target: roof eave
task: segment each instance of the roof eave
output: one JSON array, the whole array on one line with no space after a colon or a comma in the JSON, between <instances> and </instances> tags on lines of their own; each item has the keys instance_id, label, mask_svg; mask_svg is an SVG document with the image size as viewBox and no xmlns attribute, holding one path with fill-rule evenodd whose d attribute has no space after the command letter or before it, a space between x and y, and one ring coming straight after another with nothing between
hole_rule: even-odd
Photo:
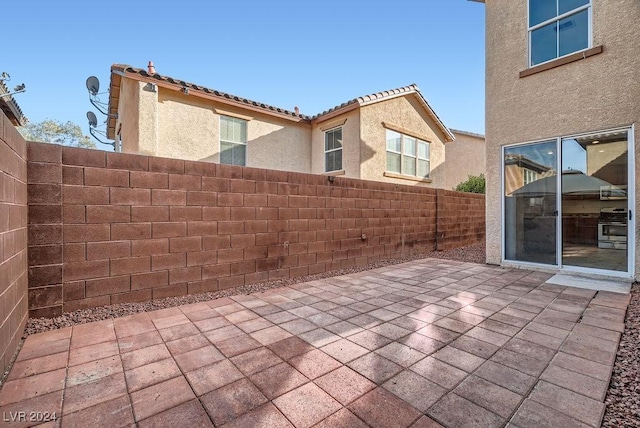
<instances>
[{"instance_id":1,"label":"roof eave","mask_svg":"<svg viewBox=\"0 0 640 428\"><path fill-rule=\"evenodd\" d=\"M123 71L115 69L115 67L112 67L111 72L109 88L108 112L107 125L107 139L115 139L115 128L117 121L117 116L120 92L121 80L124 73Z\"/></svg>"},{"instance_id":2,"label":"roof eave","mask_svg":"<svg viewBox=\"0 0 640 428\"><path fill-rule=\"evenodd\" d=\"M327 113L316 117L311 120L311 124L314 125L331 119L341 115L347 113L360 107L361 105L357 102L353 102L339 108L331 111Z\"/></svg>"},{"instance_id":3,"label":"roof eave","mask_svg":"<svg viewBox=\"0 0 640 428\"><path fill-rule=\"evenodd\" d=\"M157 86L178 92L184 90L185 86L178 83L173 83L151 76L145 76L135 72L128 71L129 66L115 65L111 69L111 78L109 100L109 117L107 129L107 137L113 139L115 136L116 114L117 114L121 79L126 78L142 82L152 83ZM250 104L189 87L189 95L218 102L229 106L233 106L254 112L264 114L297 123L310 123L311 120L304 117L295 116L259 106L255 106ZM115 83L117 83L117 91Z\"/></svg>"},{"instance_id":4,"label":"roof eave","mask_svg":"<svg viewBox=\"0 0 640 428\"><path fill-rule=\"evenodd\" d=\"M370 95L358 98L351 102L334 110L331 110L324 114L314 117L311 122L314 125L333 118L358 108L390 100L396 98L414 94L418 99L429 115L434 121L445 137L445 142L451 142L455 140L455 137L439 118L415 85L411 85L404 88L411 88L405 91L392 94L377 98L370 98Z\"/></svg>"},{"instance_id":5,"label":"roof eave","mask_svg":"<svg viewBox=\"0 0 640 428\"><path fill-rule=\"evenodd\" d=\"M125 77L136 81L152 83L163 88L176 91L182 91L186 88L190 89L189 95L207 99L254 112L268 115L297 123L314 124L320 123L361 107L412 94L416 96L423 107L444 135L444 142L454 141L455 137L440 119L414 84L404 87L356 98L338 107L313 117L298 115L293 116L291 112L263 104L257 105L255 101L243 99L216 91L212 93L210 89L182 82L175 83L167 81L163 76L157 75L150 76L143 70L133 68L127 65L115 64L111 68L111 78L109 95L107 137L111 139L115 137L118 107L120 93L121 79Z\"/></svg>"},{"instance_id":6,"label":"roof eave","mask_svg":"<svg viewBox=\"0 0 640 428\"><path fill-rule=\"evenodd\" d=\"M3 100L0 100L1 105L0 108L11 122L15 126L23 126L27 123L27 119L20 113L16 107L15 103L11 101L7 102Z\"/></svg>"},{"instance_id":7,"label":"roof eave","mask_svg":"<svg viewBox=\"0 0 640 428\"><path fill-rule=\"evenodd\" d=\"M10 93L9 89L0 81L0 108L11 122L15 126L23 126L29 121L24 115L21 109L13 97Z\"/></svg>"},{"instance_id":8,"label":"roof eave","mask_svg":"<svg viewBox=\"0 0 640 428\"><path fill-rule=\"evenodd\" d=\"M472 137L485 140L485 135L477 133L450 128L450 131L454 134L458 134Z\"/></svg>"},{"instance_id":9,"label":"roof eave","mask_svg":"<svg viewBox=\"0 0 640 428\"><path fill-rule=\"evenodd\" d=\"M445 137L444 143L455 141L455 137L451 131L446 127L442 121L431 107L420 91L416 87L416 90L412 92L415 93L419 99L423 106L427 111L429 115L435 122L438 127L443 133Z\"/></svg>"}]
</instances>

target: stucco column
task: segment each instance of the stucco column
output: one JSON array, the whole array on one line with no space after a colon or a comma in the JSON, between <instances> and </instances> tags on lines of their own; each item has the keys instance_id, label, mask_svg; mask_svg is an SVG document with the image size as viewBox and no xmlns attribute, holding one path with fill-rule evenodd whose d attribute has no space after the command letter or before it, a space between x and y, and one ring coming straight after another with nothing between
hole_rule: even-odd
<instances>
[{"instance_id":1,"label":"stucco column","mask_svg":"<svg viewBox=\"0 0 640 428\"><path fill-rule=\"evenodd\" d=\"M139 144L139 154L154 155L158 155L158 142L159 138L158 131L158 88L154 85L142 82L138 82L138 92L139 94L138 103Z\"/></svg>"}]
</instances>

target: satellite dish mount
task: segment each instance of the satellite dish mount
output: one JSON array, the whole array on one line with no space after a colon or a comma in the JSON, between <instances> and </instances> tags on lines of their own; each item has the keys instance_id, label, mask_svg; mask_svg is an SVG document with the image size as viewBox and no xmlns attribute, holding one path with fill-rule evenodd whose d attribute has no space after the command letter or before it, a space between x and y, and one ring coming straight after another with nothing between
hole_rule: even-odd
<instances>
[{"instance_id":1,"label":"satellite dish mount","mask_svg":"<svg viewBox=\"0 0 640 428\"><path fill-rule=\"evenodd\" d=\"M100 93L99 92L100 84L98 78L94 76L90 76L86 81L86 87L89 93L89 98L91 103L103 114L109 116L107 109L108 109L108 103L101 102L99 97ZM101 93L105 94L106 92Z\"/></svg>"},{"instance_id":2,"label":"satellite dish mount","mask_svg":"<svg viewBox=\"0 0 640 428\"><path fill-rule=\"evenodd\" d=\"M115 115L108 114L108 103L101 102L99 98L100 93L99 92L100 84L98 78L94 76L90 76L86 81L86 87L88 91L91 104L101 113L109 117L113 117L117 118L117 114ZM88 120L90 133L99 143L113 146L115 151L115 142L103 141L99 136L108 139L107 134L105 131L97 129L97 118L94 112L88 111L86 115Z\"/></svg>"},{"instance_id":3,"label":"satellite dish mount","mask_svg":"<svg viewBox=\"0 0 640 428\"><path fill-rule=\"evenodd\" d=\"M97 130L97 119L96 115L92 111L88 111L86 115L88 120L89 126L89 131L93 138L97 140L99 143L113 146L115 150L115 142L103 141L99 136L99 135L105 138L107 138L106 132L101 130Z\"/></svg>"}]
</instances>

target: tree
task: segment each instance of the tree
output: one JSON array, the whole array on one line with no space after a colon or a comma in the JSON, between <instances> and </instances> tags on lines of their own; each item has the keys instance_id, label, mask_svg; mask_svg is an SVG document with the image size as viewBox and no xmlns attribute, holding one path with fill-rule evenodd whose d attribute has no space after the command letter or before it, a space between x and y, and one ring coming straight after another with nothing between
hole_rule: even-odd
<instances>
[{"instance_id":1,"label":"tree","mask_svg":"<svg viewBox=\"0 0 640 428\"><path fill-rule=\"evenodd\" d=\"M46 119L40 122L28 123L24 126L18 128L19 131L26 140L40 142L52 143L70 146L95 149L96 145L87 135L83 134L80 126L70 121L64 122L51 119Z\"/></svg>"},{"instance_id":2,"label":"tree","mask_svg":"<svg viewBox=\"0 0 640 428\"><path fill-rule=\"evenodd\" d=\"M461 183L456 186L455 190L461 192L477 193L484 194L486 185L484 174L480 174L479 176L474 176L470 175L467 180Z\"/></svg>"}]
</instances>

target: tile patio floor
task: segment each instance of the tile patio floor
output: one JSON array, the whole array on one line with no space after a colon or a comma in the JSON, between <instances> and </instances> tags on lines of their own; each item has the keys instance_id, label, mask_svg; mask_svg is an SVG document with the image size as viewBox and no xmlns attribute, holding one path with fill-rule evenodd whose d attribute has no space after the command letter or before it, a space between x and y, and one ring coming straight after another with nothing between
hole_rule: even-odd
<instances>
[{"instance_id":1,"label":"tile patio floor","mask_svg":"<svg viewBox=\"0 0 640 428\"><path fill-rule=\"evenodd\" d=\"M27 425L5 421L18 412L47 412L62 416L53 426L117 426L334 427L484 427L599 426L604 410L604 399L630 296L543 284L548 274L450 261L427 259L350 275L309 282L249 295L236 296L42 333L28 337L0 394L1 424L12 427Z\"/></svg>"}]
</instances>

